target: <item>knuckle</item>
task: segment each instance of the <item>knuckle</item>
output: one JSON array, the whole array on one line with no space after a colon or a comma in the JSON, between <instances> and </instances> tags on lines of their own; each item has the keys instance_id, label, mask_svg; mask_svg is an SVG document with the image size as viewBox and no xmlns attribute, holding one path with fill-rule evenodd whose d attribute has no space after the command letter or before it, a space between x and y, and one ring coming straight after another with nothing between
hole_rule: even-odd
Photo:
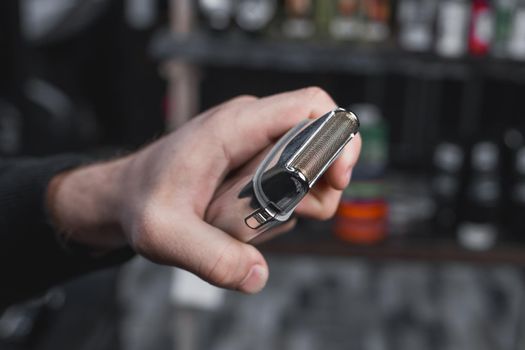
<instances>
[{"instance_id":1,"label":"knuckle","mask_svg":"<svg viewBox=\"0 0 525 350\"><path fill-rule=\"evenodd\" d=\"M227 101L220 106L214 115L222 119L223 118L230 115L239 113L239 112L246 104L257 100L256 96L246 95L241 95Z\"/></svg>"},{"instance_id":2,"label":"knuckle","mask_svg":"<svg viewBox=\"0 0 525 350\"><path fill-rule=\"evenodd\" d=\"M208 120L208 125L213 127L215 129L221 126L225 123L226 123L230 122L233 115L237 113L236 110L238 109L233 105L229 104L225 104L225 105L220 106L217 110Z\"/></svg>"},{"instance_id":3,"label":"knuckle","mask_svg":"<svg viewBox=\"0 0 525 350\"><path fill-rule=\"evenodd\" d=\"M225 106L221 106L218 110L209 120L209 124L212 125L214 129L215 129L222 126L226 123L229 123L236 112L234 108L232 106L226 105Z\"/></svg>"},{"instance_id":4,"label":"knuckle","mask_svg":"<svg viewBox=\"0 0 525 350\"><path fill-rule=\"evenodd\" d=\"M233 121L238 118L246 104L254 101L258 99L257 97L250 95L241 95L229 100L218 107L216 111L205 121L205 124L215 129L215 128L227 125Z\"/></svg>"},{"instance_id":5,"label":"knuckle","mask_svg":"<svg viewBox=\"0 0 525 350\"><path fill-rule=\"evenodd\" d=\"M322 220L328 220L332 218L335 214L337 210L338 204L339 203L334 201L334 202L325 203L322 210L319 213L319 218Z\"/></svg>"},{"instance_id":6,"label":"knuckle","mask_svg":"<svg viewBox=\"0 0 525 350\"><path fill-rule=\"evenodd\" d=\"M237 114L248 104L258 99L257 98L257 97L249 95L241 95L234 98L227 102L224 106L224 110L232 111L236 114Z\"/></svg>"},{"instance_id":7,"label":"knuckle","mask_svg":"<svg viewBox=\"0 0 525 350\"><path fill-rule=\"evenodd\" d=\"M234 288L236 284L240 282L236 272L238 271L239 267L239 254L234 250L226 250L222 252L215 265L208 275L208 279L213 283L220 286L230 288Z\"/></svg>"},{"instance_id":8,"label":"knuckle","mask_svg":"<svg viewBox=\"0 0 525 350\"><path fill-rule=\"evenodd\" d=\"M332 101L331 97L325 90L318 86L311 86L304 89L304 94L305 94L307 98L315 100L328 101Z\"/></svg>"},{"instance_id":9,"label":"knuckle","mask_svg":"<svg viewBox=\"0 0 525 350\"><path fill-rule=\"evenodd\" d=\"M207 279L212 283L219 286L231 289L237 288L243 280L248 272L249 269L257 259L257 252L254 247L247 246L246 249L236 249L230 246L228 248L223 250L215 264L207 276Z\"/></svg>"},{"instance_id":10,"label":"knuckle","mask_svg":"<svg viewBox=\"0 0 525 350\"><path fill-rule=\"evenodd\" d=\"M231 99L229 102L232 104L243 104L252 102L258 99L257 97L252 95L246 94L242 95L240 95Z\"/></svg>"},{"instance_id":11,"label":"knuckle","mask_svg":"<svg viewBox=\"0 0 525 350\"><path fill-rule=\"evenodd\" d=\"M223 137L223 135L237 129L247 115L245 112L246 102L254 99L254 97L242 96L228 102L218 108L216 112L205 121L205 125L211 136L216 136Z\"/></svg>"},{"instance_id":12,"label":"knuckle","mask_svg":"<svg viewBox=\"0 0 525 350\"><path fill-rule=\"evenodd\" d=\"M221 136L227 126L231 123L232 119L232 111L224 107L220 107L215 113L204 120L199 130L198 129L199 138L195 138L196 146L203 145L202 140L207 140L214 143L221 143L222 141Z\"/></svg>"}]
</instances>

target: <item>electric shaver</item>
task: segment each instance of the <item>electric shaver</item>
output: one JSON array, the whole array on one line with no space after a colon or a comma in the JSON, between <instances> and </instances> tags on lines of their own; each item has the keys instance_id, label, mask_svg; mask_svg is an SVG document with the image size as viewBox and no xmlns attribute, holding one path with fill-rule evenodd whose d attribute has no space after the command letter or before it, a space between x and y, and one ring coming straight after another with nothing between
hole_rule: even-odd
<instances>
[{"instance_id":1,"label":"electric shaver","mask_svg":"<svg viewBox=\"0 0 525 350\"><path fill-rule=\"evenodd\" d=\"M249 207L244 215L244 224L255 233L253 237L275 226L288 220L301 200L340 154L344 147L356 134L359 128L359 119L352 113L340 107L312 121L304 121L292 129L279 140L258 167L251 181L241 191L238 198L249 199Z\"/></svg>"}]
</instances>

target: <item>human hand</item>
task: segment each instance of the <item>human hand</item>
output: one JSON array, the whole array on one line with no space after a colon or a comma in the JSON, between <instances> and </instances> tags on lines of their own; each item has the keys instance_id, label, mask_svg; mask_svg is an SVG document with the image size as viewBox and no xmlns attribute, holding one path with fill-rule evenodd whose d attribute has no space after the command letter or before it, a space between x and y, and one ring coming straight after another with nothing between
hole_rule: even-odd
<instances>
[{"instance_id":1,"label":"human hand","mask_svg":"<svg viewBox=\"0 0 525 350\"><path fill-rule=\"evenodd\" d=\"M283 134L303 119L318 117L337 107L328 94L318 88L308 88L258 99L247 96L236 98L205 112L174 132L139 151L123 158L78 169L56 177L50 184L48 205L58 229L67 234L71 240L102 249L112 249L127 243L140 254L155 262L181 267L194 273L212 284L253 294L262 289L268 277L268 267L261 253L252 245L245 243L251 238L247 232L227 219L227 198L248 182L263 153ZM342 190L347 186L352 168L357 160L361 144L358 136L349 145L297 208L296 214L325 220L335 213Z\"/></svg>"}]
</instances>

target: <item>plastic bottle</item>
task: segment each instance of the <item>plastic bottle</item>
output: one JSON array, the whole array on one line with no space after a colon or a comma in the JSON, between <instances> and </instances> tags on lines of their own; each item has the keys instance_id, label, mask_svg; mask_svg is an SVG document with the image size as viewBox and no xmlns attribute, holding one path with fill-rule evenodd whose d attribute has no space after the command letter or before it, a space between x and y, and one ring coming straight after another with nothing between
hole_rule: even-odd
<instances>
[{"instance_id":1,"label":"plastic bottle","mask_svg":"<svg viewBox=\"0 0 525 350\"><path fill-rule=\"evenodd\" d=\"M494 3L494 22L494 34L493 43L491 51L492 55L500 58L507 57L509 53L509 44L513 17L516 6L516 0L496 0Z\"/></svg>"},{"instance_id":2,"label":"plastic bottle","mask_svg":"<svg viewBox=\"0 0 525 350\"><path fill-rule=\"evenodd\" d=\"M359 116L361 124L360 133L363 141L360 159L353 172L351 185L345 189L335 220L335 233L340 239L359 244L370 244L378 242L384 239L387 233L388 213L388 205L385 196L385 186L384 179L388 155L388 149L387 126L377 106L366 104L352 106L351 110Z\"/></svg>"},{"instance_id":3,"label":"plastic bottle","mask_svg":"<svg viewBox=\"0 0 525 350\"><path fill-rule=\"evenodd\" d=\"M446 57L459 57L465 54L467 50L467 45L470 8L469 3L465 0L445 0L440 2L437 15L436 52L440 55Z\"/></svg>"},{"instance_id":4,"label":"plastic bottle","mask_svg":"<svg viewBox=\"0 0 525 350\"><path fill-rule=\"evenodd\" d=\"M473 55L477 56L486 55L489 51L494 32L494 25L493 10L488 1L489 0L474 0L472 4L472 9L469 39L469 52Z\"/></svg>"},{"instance_id":5,"label":"plastic bottle","mask_svg":"<svg viewBox=\"0 0 525 350\"><path fill-rule=\"evenodd\" d=\"M509 57L518 60L525 60L525 0L520 0L515 10L511 21L509 37L508 48L507 48Z\"/></svg>"},{"instance_id":6,"label":"plastic bottle","mask_svg":"<svg viewBox=\"0 0 525 350\"><path fill-rule=\"evenodd\" d=\"M231 23L231 19L233 14L234 9L234 5L233 0L198 0L199 11L205 22L205 26L209 27L210 29L218 31L222 31L226 30L230 27Z\"/></svg>"},{"instance_id":7,"label":"plastic bottle","mask_svg":"<svg viewBox=\"0 0 525 350\"><path fill-rule=\"evenodd\" d=\"M337 40L357 40L362 37L363 27L362 8L360 0L334 0L332 4L333 8L330 10L333 14L328 25L328 30L331 37Z\"/></svg>"},{"instance_id":8,"label":"plastic bottle","mask_svg":"<svg viewBox=\"0 0 525 350\"><path fill-rule=\"evenodd\" d=\"M313 37L317 31L315 19L316 11L316 1L312 0L284 0L284 16L281 27L283 36L286 37L296 39L307 39Z\"/></svg>"},{"instance_id":9,"label":"plastic bottle","mask_svg":"<svg viewBox=\"0 0 525 350\"><path fill-rule=\"evenodd\" d=\"M236 4L235 15L235 20L238 26L243 30L252 33L259 33L265 30L276 14L277 7L276 0L241 0Z\"/></svg>"},{"instance_id":10,"label":"plastic bottle","mask_svg":"<svg viewBox=\"0 0 525 350\"><path fill-rule=\"evenodd\" d=\"M401 47L407 50L421 52L431 50L433 39L433 25L436 14L436 8L438 1L434 0L401 0L398 6L397 19L399 31L399 42Z\"/></svg>"},{"instance_id":11,"label":"plastic bottle","mask_svg":"<svg viewBox=\"0 0 525 350\"><path fill-rule=\"evenodd\" d=\"M465 151L460 145L454 142L442 142L435 148L433 159L434 174L431 183L432 192L435 204L434 223L439 233L452 233L456 228L458 217L458 202L460 198L460 192L462 176L464 169Z\"/></svg>"},{"instance_id":12,"label":"plastic bottle","mask_svg":"<svg viewBox=\"0 0 525 350\"><path fill-rule=\"evenodd\" d=\"M459 225L457 231L459 241L464 247L474 250L486 250L491 248L496 243L499 232L500 210L502 193L501 189L500 158L500 152L496 143L491 141L483 141L475 144L472 148L470 159L470 175L466 187L466 195L462 210L463 214Z\"/></svg>"}]
</instances>

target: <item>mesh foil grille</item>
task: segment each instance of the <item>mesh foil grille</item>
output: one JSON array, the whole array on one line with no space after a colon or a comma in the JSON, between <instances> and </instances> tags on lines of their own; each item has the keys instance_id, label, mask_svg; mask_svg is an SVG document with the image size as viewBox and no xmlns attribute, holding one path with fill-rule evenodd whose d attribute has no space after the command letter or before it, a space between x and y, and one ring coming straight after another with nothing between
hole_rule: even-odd
<instances>
[{"instance_id":1,"label":"mesh foil grille","mask_svg":"<svg viewBox=\"0 0 525 350\"><path fill-rule=\"evenodd\" d=\"M297 156L290 164L292 166L303 174L309 182L316 178L330 160L337 152L341 146L345 144L350 137L357 131L357 120L353 114L345 111L339 111L327 121L315 135L309 143Z\"/></svg>"}]
</instances>

